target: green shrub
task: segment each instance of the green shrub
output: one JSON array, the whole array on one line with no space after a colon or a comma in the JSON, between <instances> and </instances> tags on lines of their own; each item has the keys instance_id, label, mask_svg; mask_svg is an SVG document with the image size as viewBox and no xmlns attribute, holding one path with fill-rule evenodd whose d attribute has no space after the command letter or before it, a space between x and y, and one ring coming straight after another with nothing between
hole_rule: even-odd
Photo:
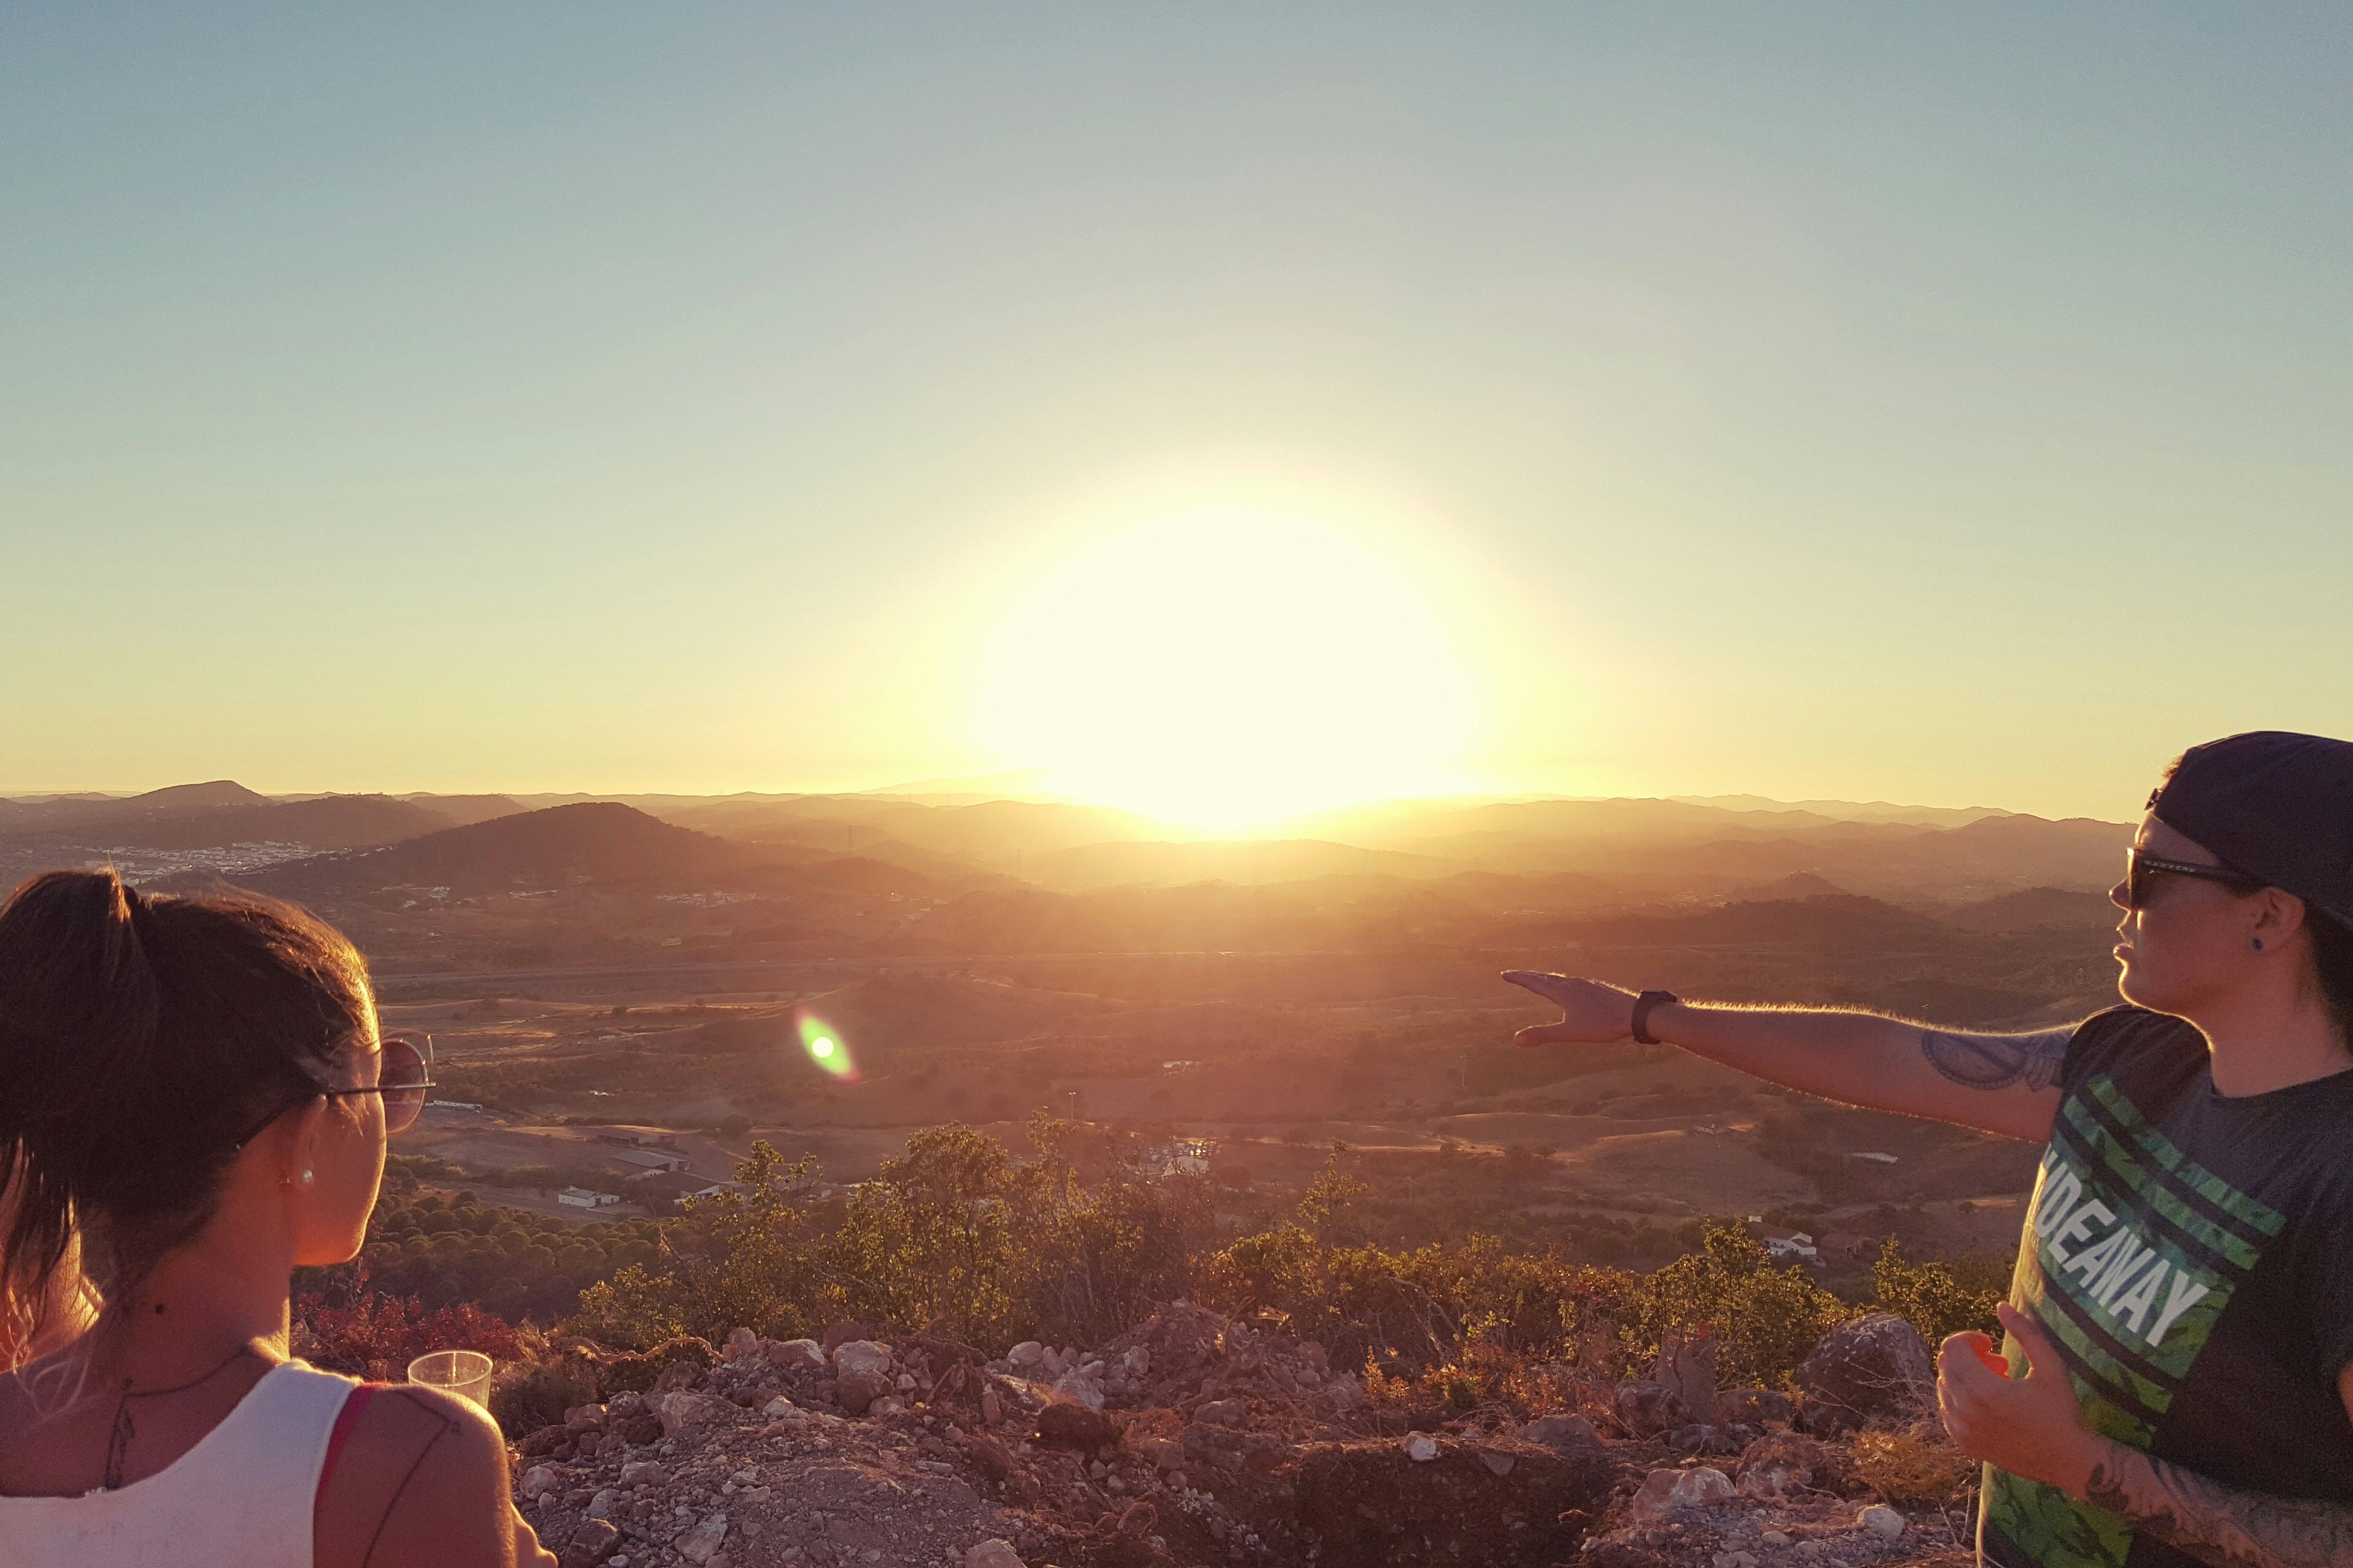
<instances>
[{"instance_id":1,"label":"green shrub","mask_svg":"<svg viewBox=\"0 0 2353 1568\"><path fill-rule=\"evenodd\" d=\"M1903 1258L1899 1240L1891 1235L1873 1269L1876 1309L1900 1315L1911 1322L1932 1349L1954 1332L1974 1330L1999 1336L2000 1331L1994 1310L2007 1294L2001 1276L1982 1260L1964 1260L1958 1265L1939 1261L1915 1265Z\"/></svg>"},{"instance_id":2,"label":"green shrub","mask_svg":"<svg viewBox=\"0 0 2353 1568\"><path fill-rule=\"evenodd\" d=\"M1782 1386L1827 1329L1855 1314L1852 1308L1809 1279L1801 1266L1773 1269L1765 1247L1736 1223L1725 1220L1706 1226L1700 1251L1677 1258L1644 1279L1638 1295L1638 1310L1629 1329L1637 1356L1655 1357L1667 1332L1708 1332L1715 1341L1720 1386Z\"/></svg>"}]
</instances>

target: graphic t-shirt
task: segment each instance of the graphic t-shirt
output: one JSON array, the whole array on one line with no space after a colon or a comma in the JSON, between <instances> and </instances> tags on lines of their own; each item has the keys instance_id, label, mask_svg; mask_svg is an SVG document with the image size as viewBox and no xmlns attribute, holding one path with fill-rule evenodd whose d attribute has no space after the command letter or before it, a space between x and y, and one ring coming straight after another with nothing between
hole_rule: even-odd
<instances>
[{"instance_id":1,"label":"graphic t-shirt","mask_svg":"<svg viewBox=\"0 0 2353 1568\"><path fill-rule=\"evenodd\" d=\"M2229 1485L2280 1495L2353 1502L2353 1427L2335 1384L2353 1352L2353 1070L2263 1094L2228 1099L2213 1089L2204 1038L2181 1019L2126 1005L2094 1016L2074 1033L2062 1070L2063 1098L2027 1213L2010 1300L2038 1320L2062 1355L2092 1424L2106 1436ZM1988 1467L1979 1513L1981 1560L2010 1568L2188 1568L2196 1559L2134 1531L2113 1513ZM2024 1350L2007 1346L2013 1376L2022 1375Z\"/></svg>"}]
</instances>

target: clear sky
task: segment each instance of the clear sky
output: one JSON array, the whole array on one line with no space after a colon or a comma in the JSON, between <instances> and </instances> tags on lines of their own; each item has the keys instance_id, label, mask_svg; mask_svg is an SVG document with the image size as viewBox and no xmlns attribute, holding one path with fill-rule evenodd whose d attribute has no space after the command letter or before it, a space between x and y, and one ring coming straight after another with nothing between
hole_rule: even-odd
<instances>
[{"instance_id":1,"label":"clear sky","mask_svg":"<svg viewBox=\"0 0 2353 1568\"><path fill-rule=\"evenodd\" d=\"M226 775L266 790L831 788L1073 758L1124 670L1167 700L1198 635L1209 679L1286 658L1250 721L1379 776L1521 791L1839 795L2126 816L2182 744L2250 726L2353 733L2353 10L2316 6L604 5L123 8L19 4L0 13L0 788L139 787ZM1137 636L1059 662L1037 631L1100 629L1140 546L1175 528L1209 554L1136 575ZM1271 582L1295 596L1322 658L1251 639ZM1229 551L1251 519L1307 547ZM1372 689L1409 664L1430 675L1396 706Z\"/></svg>"}]
</instances>

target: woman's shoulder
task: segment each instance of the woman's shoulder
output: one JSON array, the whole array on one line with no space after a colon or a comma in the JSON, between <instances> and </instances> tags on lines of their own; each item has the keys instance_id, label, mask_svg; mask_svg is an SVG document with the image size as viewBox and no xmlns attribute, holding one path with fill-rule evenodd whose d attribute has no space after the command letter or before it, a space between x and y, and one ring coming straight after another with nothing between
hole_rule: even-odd
<instances>
[{"instance_id":1,"label":"woman's shoulder","mask_svg":"<svg viewBox=\"0 0 2353 1568\"><path fill-rule=\"evenodd\" d=\"M319 1492L316 1524L317 1563L323 1568L372 1563L379 1568L399 1568L403 1564L502 1563L512 1532L507 1451L499 1428L480 1407L453 1394L413 1384L372 1385L370 1396L352 1423L335 1468Z\"/></svg>"}]
</instances>

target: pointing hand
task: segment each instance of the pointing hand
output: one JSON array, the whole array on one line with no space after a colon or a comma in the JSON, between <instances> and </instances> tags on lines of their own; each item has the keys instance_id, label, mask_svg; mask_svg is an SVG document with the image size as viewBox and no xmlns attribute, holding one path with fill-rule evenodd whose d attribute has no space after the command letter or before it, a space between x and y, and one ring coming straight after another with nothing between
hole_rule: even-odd
<instances>
[{"instance_id":1,"label":"pointing hand","mask_svg":"<svg viewBox=\"0 0 2353 1568\"><path fill-rule=\"evenodd\" d=\"M1565 1016L1560 1024L1521 1028L1514 1036L1514 1044L1522 1048L1556 1044L1607 1044L1630 1038L1634 994L1602 983L1546 973L1516 970L1504 972L1501 978L1529 991L1561 1008Z\"/></svg>"}]
</instances>

